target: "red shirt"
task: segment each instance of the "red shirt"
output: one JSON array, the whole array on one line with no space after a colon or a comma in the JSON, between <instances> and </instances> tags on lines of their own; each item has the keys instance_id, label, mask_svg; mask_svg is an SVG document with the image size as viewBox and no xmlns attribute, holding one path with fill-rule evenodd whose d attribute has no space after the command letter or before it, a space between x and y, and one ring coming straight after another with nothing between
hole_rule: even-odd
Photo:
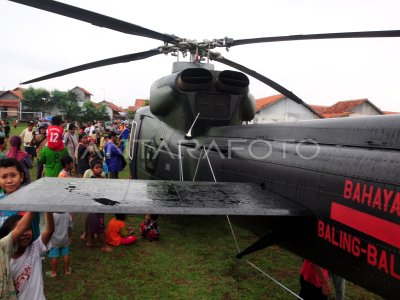
<instances>
[{"instance_id":1,"label":"red shirt","mask_svg":"<svg viewBox=\"0 0 400 300\"><path fill-rule=\"evenodd\" d=\"M307 260L304 260L300 273L301 276L303 276L304 280L312 284L318 288L321 288L323 284L323 281L318 274L313 263ZM321 268L321 270L326 280L329 281L329 275L326 269Z\"/></svg>"},{"instance_id":2,"label":"red shirt","mask_svg":"<svg viewBox=\"0 0 400 300\"><path fill-rule=\"evenodd\" d=\"M64 147L63 138L64 131L62 127L58 126L49 126L47 130L47 145L51 150L56 151L60 151L65 148Z\"/></svg>"}]
</instances>

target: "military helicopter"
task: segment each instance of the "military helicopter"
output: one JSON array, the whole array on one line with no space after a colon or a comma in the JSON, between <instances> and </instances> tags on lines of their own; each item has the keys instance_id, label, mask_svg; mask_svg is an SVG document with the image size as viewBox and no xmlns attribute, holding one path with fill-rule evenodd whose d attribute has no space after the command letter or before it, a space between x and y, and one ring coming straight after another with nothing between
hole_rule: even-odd
<instances>
[{"instance_id":1,"label":"military helicopter","mask_svg":"<svg viewBox=\"0 0 400 300\"><path fill-rule=\"evenodd\" d=\"M275 243L332 271L386 298L397 298L400 284L400 184L398 173L400 158L400 116L365 117L354 119L336 119L255 125L243 124L255 117L255 99L249 92L249 75L261 81L299 104L304 102L293 93L272 80L215 52L216 47L229 48L247 44L318 39L400 37L400 30L334 33L268 37L237 40L225 38L199 42L162 33L76 7L50 0L10 0L26 5L125 33L160 40L164 45L154 49L94 62L63 70L24 82L26 84L112 64L139 60L161 54L190 54L190 62L174 62L173 73L155 81L151 88L150 105L137 111L132 126L129 155L132 181L114 180L107 181L101 194L86 180L61 181L53 178L44 178L11 195L0 202L1 209L108 212L208 215L230 215L234 221L258 233L262 238L237 255L241 257ZM216 71L208 60L213 60L241 71Z\"/></svg>"}]
</instances>

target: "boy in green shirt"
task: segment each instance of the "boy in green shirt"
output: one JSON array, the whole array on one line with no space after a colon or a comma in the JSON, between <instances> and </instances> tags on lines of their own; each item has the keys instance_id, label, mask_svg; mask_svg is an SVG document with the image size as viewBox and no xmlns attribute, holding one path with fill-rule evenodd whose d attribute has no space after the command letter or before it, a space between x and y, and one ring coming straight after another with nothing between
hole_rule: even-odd
<instances>
[{"instance_id":1,"label":"boy in green shirt","mask_svg":"<svg viewBox=\"0 0 400 300\"><path fill-rule=\"evenodd\" d=\"M68 150L65 148L59 151L55 151L51 149L47 146L46 146L41 150L40 155L40 162L44 164L45 166L44 176L47 177L58 177L58 176L60 172L63 168L61 162L61 158L65 155L69 155Z\"/></svg>"}]
</instances>

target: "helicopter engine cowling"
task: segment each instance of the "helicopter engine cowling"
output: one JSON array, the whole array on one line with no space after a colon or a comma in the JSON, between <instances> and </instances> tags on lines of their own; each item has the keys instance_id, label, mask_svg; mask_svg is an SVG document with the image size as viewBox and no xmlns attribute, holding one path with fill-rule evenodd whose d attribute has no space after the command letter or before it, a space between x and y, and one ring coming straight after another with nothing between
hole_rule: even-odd
<instances>
[{"instance_id":1,"label":"helicopter engine cowling","mask_svg":"<svg viewBox=\"0 0 400 300\"><path fill-rule=\"evenodd\" d=\"M198 68L187 68L180 72L169 75L162 78L153 83L150 94L150 109L153 114L157 116L170 126L185 132L191 127L197 115L199 116L193 129L193 134L203 132L207 127L214 126L241 125L243 121L248 121L254 118L255 112L255 99L249 92L249 79L245 74L234 71L218 71L210 70Z\"/></svg>"}]
</instances>

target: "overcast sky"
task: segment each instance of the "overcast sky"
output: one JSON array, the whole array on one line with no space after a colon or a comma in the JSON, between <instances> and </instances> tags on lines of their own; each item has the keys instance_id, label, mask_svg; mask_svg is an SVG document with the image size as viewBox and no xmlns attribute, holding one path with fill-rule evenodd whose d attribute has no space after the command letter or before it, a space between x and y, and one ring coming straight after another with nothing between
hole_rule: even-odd
<instances>
[{"instance_id":1,"label":"overcast sky","mask_svg":"<svg viewBox=\"0 0 400 300\"><path fill-rule=\"evenodd\" d=\"M374 1L366 0L304 1L300 0L252 1L235 2L222 0L183 1L85 0L67 0L63 2L113 17L160 32L198 40L228 37L236 39L283 35L378 30L400 30L400 1L378 0ZM331 105L342 100L367 98L383 110L400 111L400 38L365 39L283 42L232 47L229 52L219 49L224 57L246 66L274 80L293 92L309 104ZM158 41L117 32L4 0L0 0L0 30L1 36L0 59L0 90L14 89L20 82L81 64L111 57L153 49L163 44ZM97 102L106 99L125 108L134 104L136 98L148 98L151 84L157 79L170 73L174 57L159 55L149 59L90 70L32 84L36 88L67 90L79 85L93 94L92 99ZM250 90L257 99L278 93L252 78ZM215 62L216 70L230 69Z\"/></svg>"}]
</instances>

